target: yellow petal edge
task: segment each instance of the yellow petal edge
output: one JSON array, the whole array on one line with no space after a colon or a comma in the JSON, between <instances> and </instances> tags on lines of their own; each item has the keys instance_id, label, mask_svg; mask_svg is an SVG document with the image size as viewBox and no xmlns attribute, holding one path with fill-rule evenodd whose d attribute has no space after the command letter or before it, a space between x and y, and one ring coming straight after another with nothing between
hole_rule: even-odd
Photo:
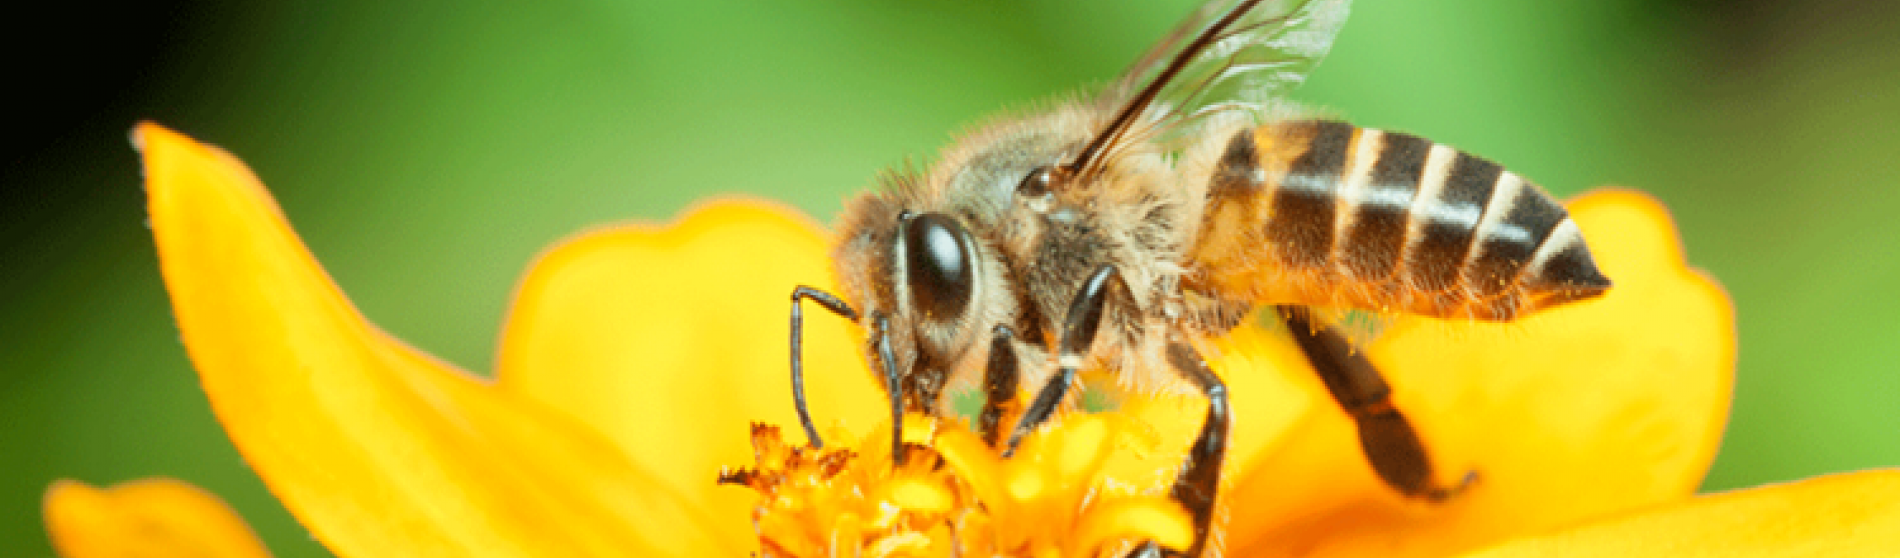
<instances>
[{"instance_id":1,"label":"yellow petal edge","mask_svg":"<svg viewBox=\"0 0 1900 558\"><path fill-rule=\"evenodd\" d=\"M1900 470L1873 470L1812 478L1804 480L1699 497L1682 504L1641 511L1542 536L1517 540L1474 554L1469 558L1546 558L1591 556L1721 557L1788 556L1871 557L1893 556L1900 547Z\"/></svg>"},{"instance_id":2,"label":"yellow petal edge","mask_svg":"<svg viewBox=\"0 0 1900 558\"><path fill-rule=\"evenodd\" d=\"M734 554L706 528L704 513L636 467L597 432L547 407L498 389L402 344L369 324L343 296L299 240L257 178L235 156L147 122L135 128L133 139L144 159L150 213L164 277L185 345L215 412L234 444L279 500L332 551L343 556L395 556Z\"/></svg>"},{"instance_id":3,"label":"yellow petal edge","mask_svg":"<svg viewBox=\"0 0 1900 558\"><path fill-rule=\"evenodd\" d=\"M58 480L45 493L43 512L47 530L56 551L65 558L112 558L130 556L154 558L251 558L271 555L245 522L219 498L195 486L171 478L148 478L119 484L103 489L72 480Z\"/></svg>"}]
</instances>

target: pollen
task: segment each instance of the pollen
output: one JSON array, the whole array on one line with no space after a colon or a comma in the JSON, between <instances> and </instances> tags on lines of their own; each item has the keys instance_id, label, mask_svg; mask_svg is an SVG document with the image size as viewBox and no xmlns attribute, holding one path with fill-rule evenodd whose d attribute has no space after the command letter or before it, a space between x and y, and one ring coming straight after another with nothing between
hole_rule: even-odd
<instances>
[{"instance_id":1,"label":"pollen","mask_svg":"<svg viewBox=\"0 0 1900 558\"><path fill-rule=\"evenodd\" d=\"M1132 419L1112 414L1071 414L1027 438L1015 456L1006 459L959 423L920 415L906 416L901 461L892 459L887 425L862 438L854 447L835 446L821 449L787 443L776 426L753 424L751 436L756 462L752 467L722 471L719 482L750 487L761 497L752 514L762 557L862 556L867 557L1030 557L1119 556L1148 541L1177 551L1193 543L1194 531L1187 512L1166 496L1168 485L1146 486L1107 474L1111 460L1151 459L1155 436Z\"/></svg>"}]
</instances>

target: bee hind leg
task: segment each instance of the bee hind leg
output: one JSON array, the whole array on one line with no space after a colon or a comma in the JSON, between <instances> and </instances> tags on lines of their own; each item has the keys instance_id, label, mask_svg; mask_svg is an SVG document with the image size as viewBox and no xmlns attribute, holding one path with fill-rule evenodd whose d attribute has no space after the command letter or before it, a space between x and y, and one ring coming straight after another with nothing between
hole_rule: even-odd
<instances>
[{"instance_id":1,"label":"bee hind leg","mask_svg":"<svg viewBox=\"0 0 1900 558\"><path fill-rule=\"evenodd\" d=\"M1471 486L1477 479L1476 471L1468 471L1457 484L1448 486L1436 482L1426 448L1409 421L1390 401L1390 388L1374 365L1336 329L1315 322L1306 308L1295 306L1277 306L1275 310L1288 326L1289 332L1335 401L1356 423L1362 452L1384 483L1405 496L1438 502L1451 498Z\"/></svg>"}]
</instances>

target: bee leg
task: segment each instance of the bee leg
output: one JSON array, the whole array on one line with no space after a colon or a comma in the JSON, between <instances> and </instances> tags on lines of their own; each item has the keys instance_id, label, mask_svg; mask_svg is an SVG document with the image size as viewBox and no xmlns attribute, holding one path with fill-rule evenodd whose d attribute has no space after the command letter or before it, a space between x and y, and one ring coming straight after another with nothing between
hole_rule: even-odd
<instances>
[{"instance_id":1,"label":"bee leg","mask_svg":"<svg viewBox=\"0 0 1900 558\"><path fill-rule=\"evenodd\" d=\"M1058 373L1040 388L1036 396L1017 423L1003 452L1004 457L1012 456L1023 438L1051 416L1066 393L1096 336L1104 315L1111 284L1120 284L1119 271L1111 265L1099 268L1088 277L1073 299L1064 320L1059 341Z\"/></svg>"},{"instance_id":2,"label":"bee leg","mask_svg":"<svg viewBox=\"0 0 1900 558\"><path fill-rule=\"evenodd\" d=\"M1357 426L1362 452L1384 483L1406 496L1438 502L1457 495L1476 481L1476 471L1468 472L1456 486L1445 486L1436 483L1427 450L1408 420L1390 401L1390 388L1374 365L1337 330L1314 322L1306 308L1294 306L1277 306L1276 311L1288 326L1289 332L1338 405L1352 417Z\"/></svg>"},{"instance_id":3,"label":"bee leg","mask_svg":"<svg viewBox=\"0 0 1900 558\"><path fill-rule=\"evenodd\" d=\"M854 322L858 320L857 312L841 299L822 290L801 285L796 288L791 296L790 333L790 355L792 388L796 411L812 448L822 448L823 444L810 414L803 388L802 343L802 310L800 302L804 299L810 299L834 314Z\"/></svg>"},{"instance_id":4,"label":"bee leg","mask_svg":"<svg viewBox=\"0 0 1900 558\"><path fill-rule=\"evenodd\" d=\"M1017 358L1012 346L1013 332L1007 325L997 325L993 331L992 344L984 377L985 400L977 421L977 427L986 445L995 448L1000 438L1000 424L1007 407L1014 399L1020 376Z\"/></svg>"},{"instance_id":5,"label":"bee leg","mask_svg":"<svg viewBox=\"0 0 1900 558\"><path fill-rule=\"evenodd\" d=\"M901 380L890 341L888 318L882 315L876 315L874 325L876 340L876 350L886 381L886 392L891 406L892 442L891 453L893 466L905 464L906 456L902 446L903 415L905 408Z\"/></svg>"},{"instance_id":6,"label":"bee leg","mask_svg":"<svg viewBox=\"0 0 1900 558\"><path fill-rule=\"evenodd\" d=\"M1171 497L1191 513L1196 532L1194 545L1183 555L1200 556L1210 535L1209 528L1215 505L1231 421L1225 383L1209 368L1194 347L1177 337L1169 343L1166 354L1168 363L1180 377L1192 384L1206 396L1208 405L1202 428L1187 456L1171 490Z\"/></svg>"}]
</instances>

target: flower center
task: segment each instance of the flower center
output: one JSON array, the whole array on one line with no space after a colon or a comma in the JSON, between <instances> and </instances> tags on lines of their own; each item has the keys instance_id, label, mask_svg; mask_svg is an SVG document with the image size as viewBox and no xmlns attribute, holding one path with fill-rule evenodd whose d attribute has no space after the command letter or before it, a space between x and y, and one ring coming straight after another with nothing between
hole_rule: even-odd
<instances>
[{"instance_id":1,"label":"flower center","mask_svg":"<svg viewBox=\"0 0 1900 558\"><path fill-rule=\"evenodd\" d=\"M1165 496L1167 486L1108 475L1110 461L1149 458L1154 443L1133 420L1109 414L1073 414L1029 437L1015 457L1004 459L960 424L920 415L906 416L902 464L892 463L888 433L872 433L851 449L836 447L821 449L785 443L778 427L755 423L751 436L756 462L753 468L721 471L720 483L749 486L762 496L753 514L762 556L808 557L825 556L1119 556L1147 541L1178 550L1191 544L1194 530L1185 510Z\"/></svg>"}]
</instances>

